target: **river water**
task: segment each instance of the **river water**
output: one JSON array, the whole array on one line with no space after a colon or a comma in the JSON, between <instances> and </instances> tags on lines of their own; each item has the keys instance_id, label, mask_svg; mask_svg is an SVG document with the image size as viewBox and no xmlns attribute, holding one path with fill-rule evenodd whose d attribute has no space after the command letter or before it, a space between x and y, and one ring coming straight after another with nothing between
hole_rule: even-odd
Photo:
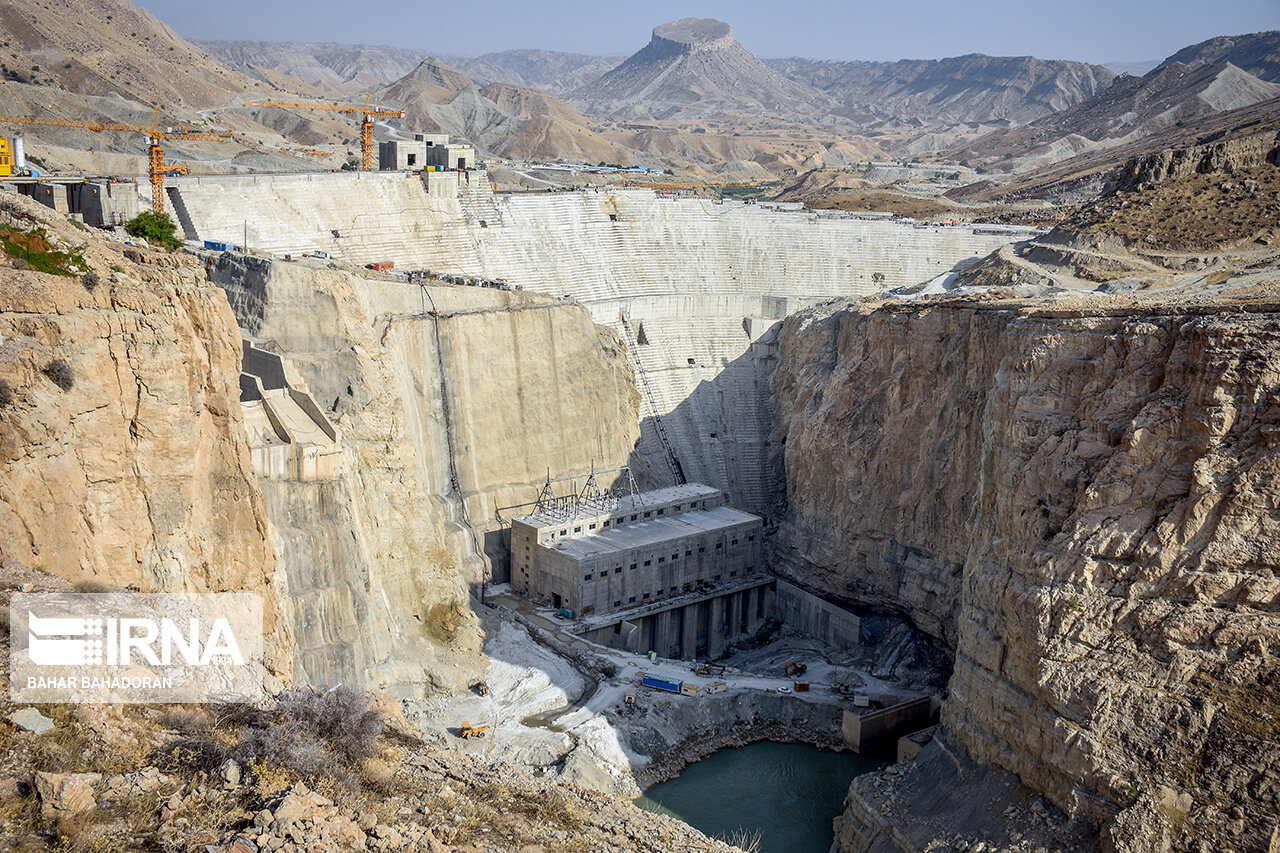
<instances>
[{"instance_id":1,"label":"river water","mask_svg":"<svg viewBox=\"0 0 1280 853\"><path fill-rule=\"evenodd\" d=\"M832 820L843 811L843 802L852 778L890 763L888 754L876 756L825 752L809 745L762 742L739 748L725 749L686 767L679 777L651 786L636 803L640 808L677 817L706 834L732 842L760 835L760 853L827 853L833 840Z\"/></svg>"}]
</instances>

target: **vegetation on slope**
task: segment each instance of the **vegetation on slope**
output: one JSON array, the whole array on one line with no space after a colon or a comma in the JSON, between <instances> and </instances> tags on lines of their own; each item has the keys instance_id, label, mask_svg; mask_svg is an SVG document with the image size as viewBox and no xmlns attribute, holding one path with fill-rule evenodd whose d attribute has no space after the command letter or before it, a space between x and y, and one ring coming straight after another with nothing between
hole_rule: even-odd
<instances>
[{"instance_id":1,"label":"vegetation on slope","mask_svg":"<svg viewBox=\"0 0 1280 853\"><path fill-rule=\"evenodd\" d=\"M1071 222L1072 226L1087 233L1115 235L1131 245L1154 250L1191 251L1215 249L1250 241L1275 239L1270 234L1280 221L1280 168L1268 164L1237 169L1230 176L1222 173L1194 174L1170 179L1155 185L1145 185L1131 192L1117 192L1084 209Z\"/></svg>"}]
</instances>

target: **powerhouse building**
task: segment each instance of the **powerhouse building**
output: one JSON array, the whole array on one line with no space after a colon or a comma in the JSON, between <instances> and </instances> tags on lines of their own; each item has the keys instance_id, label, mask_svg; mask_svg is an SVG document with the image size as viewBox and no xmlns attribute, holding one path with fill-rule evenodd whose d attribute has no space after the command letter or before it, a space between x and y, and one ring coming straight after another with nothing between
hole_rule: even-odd
<instances>
[{"instance_id":1,"label":"powerhouse building","mask_svg":"<svg viewBox=\"0 0 1280 853\"><path fill-rule=\"evenodd\" d=\"M623 497L614 501L581 503L512 520L512 586L582 619L589 639L634 651L654 651L665 657L716 656L734 639L756 632L770 609L774 579L764 574L761 557L763 519L727 505L722 491L702 484L687 484Z\"/></svg>"}]
</instances>

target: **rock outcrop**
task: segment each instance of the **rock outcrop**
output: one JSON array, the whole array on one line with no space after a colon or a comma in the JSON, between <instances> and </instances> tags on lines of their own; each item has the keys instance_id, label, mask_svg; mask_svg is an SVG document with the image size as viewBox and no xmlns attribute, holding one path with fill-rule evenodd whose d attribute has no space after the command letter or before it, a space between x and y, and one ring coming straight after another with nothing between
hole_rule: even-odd
<instances>
[{"instance_id":1,"label":"rock outcrop","mask_svg":"<svg viewBox=\"0 0 1280 853\"><path fill-rule=\"evenodd\" d=\"M815 308L785 321L776 384L785 450L789 511L782 533L785 573L853 603L899 611L955 651L955 668L942 720L974 758L1012 772L1068 813L1098 825L1104 844L1114 850L1266 850L1280 815L1280 668L1277 664L1278 470L1280 307L1253 305L1247 311L1080 303L1061 308L953 302L910 306Z\"/></svg>"},{"instance_id":2,"label":"rock outcrop","mask_svg":"<svg viewBox=\"0 0 1280 853\"><path fill-rule=\"evenodd\" d=\"M35 204L5 193L5 214L22 230L44 227L52 243L77 248L96 273L91 281L11 268L0 269L0 374L12 399L0 407L0 556L64 578L156 592L256 591L263 598L269 643L281 668L288 664L289 629L281 614L283 592L274 575L275 561L262 502L253 474L238 399L240 340L227 301L192 258L94 241ZM57 360L66 364L60 377L48 368Z\"/></svg>"}]
</instances>

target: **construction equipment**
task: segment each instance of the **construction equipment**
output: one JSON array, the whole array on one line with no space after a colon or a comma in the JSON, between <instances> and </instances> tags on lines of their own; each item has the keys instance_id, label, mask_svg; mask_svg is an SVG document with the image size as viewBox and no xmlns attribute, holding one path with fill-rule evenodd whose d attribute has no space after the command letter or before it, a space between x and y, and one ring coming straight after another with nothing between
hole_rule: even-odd
<instances>
[{"instance_id":1,"label":"construction equipment","mask_svg":"<svg viewBox=\"0 0 1280 853\"><path fill-rule=\"evenodd\" d=\"M188 167L165 167L162 141L173 140L185 141L204 140L221 140L231 137L231 128L224 131L202 131L186 127L175 130L158 130L156 126L161 110L156 108L151 127L111 122L93 122L41 117L0 115L0 123L7 123L79 128L98 133L106 131L129 133L142 133L148 135L148 172L152 190L152 208L159 213L164 213L164 179L166 172Z\"/></svg>"},{"instance_id":2,"label":"construction equipment","mask_svg":"<svg viewBox=\"0 0 1280 853\"><path fill-rule=\"evenodd\" d=\"M784 670L784 676L799 675L807 672L807 665L799 662L792 662L785 665Z\"/></svg>"},{"instance_id":3,"label":"construction equipment","mask_svg":"<svg viewBox=\"0 0 1280 853\"><path fill-rule=\"evenodd\" d=\"M405 115L404 111L370 104L371 92L368 92L364 106L350 105L318 104L267 100L246 102L245 107L271 107L287 109L310 109L340 112L349 115L361 115L360 133L361 145L361 171L373 171L373 120L379 118L400 118Z\"/></svg>"},{"instance_id":4,"label":"construction equipment","mask_svg":"<svg viewBox=\"0 0 1280 853\"><path fill-rule=\"evenodd\" d=\"M489 733L491 727L487 724L478 724L474 725L468 721L463 721L460 731L460 737L464 739L468 739L481 737Z\"/></svg>"},{"instance_id":5,"label":"construction equipment","mask_svg":"<svg viewBox=\"0 0 1280 853\"><path fill-rule=\"evenodd\" d=\"M470 689L477 693L478 695L485 696L489 695L490 691L488 686L485 681L481 680L470 685Z\"/></svg>"},{"instance_id":6,"label":"construction equipment","mask_svg":"<svg viewBox=\"0 0 1280 853\"><path fill-rule=\"evenodd\" d=\"M706 677L714 675L723 675L727 670L727 666L722 664L707 663L703 663L696 666L694 669L695 674Z\"/></svg>"}]
</instances>

